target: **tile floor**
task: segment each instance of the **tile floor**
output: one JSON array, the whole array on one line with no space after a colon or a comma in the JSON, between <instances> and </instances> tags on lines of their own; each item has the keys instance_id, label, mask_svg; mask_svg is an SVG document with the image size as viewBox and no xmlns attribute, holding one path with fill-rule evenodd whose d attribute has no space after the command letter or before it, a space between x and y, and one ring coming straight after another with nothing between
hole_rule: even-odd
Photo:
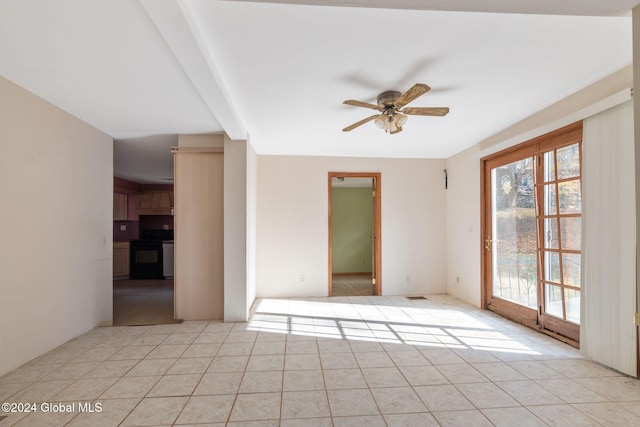
<instances>
[{"instance_id":1,"label":"tile floor","mask_svg":"<svg viewBox=\"0 0 640 427\"><path fill-rule=\"evenodd\" d=\"M372 296L374 293L374 286L371 281L371 276L357 275L334 275L332 278L332 296Z\"/></svg>"},{"instance_id":2,"label":"tile floor","mask_svg":"<svg viewBox=\"0 0 640 427\"><path fill-rule=\"evenodd\" d=\"M343 297L304 299L268 299L256 301L249 323L188 322L167 325L96 328L0 378L0 402L37 403L75 405L65 412L44 412L39 404L37 412L0 414L0 426L164 426L175 425L238 426L508 426L640 426L640 382L580 357L578 351L551 338L445 296L431 296L426 300L411 300L401 297Z\"/></svg>"}]
</instances>

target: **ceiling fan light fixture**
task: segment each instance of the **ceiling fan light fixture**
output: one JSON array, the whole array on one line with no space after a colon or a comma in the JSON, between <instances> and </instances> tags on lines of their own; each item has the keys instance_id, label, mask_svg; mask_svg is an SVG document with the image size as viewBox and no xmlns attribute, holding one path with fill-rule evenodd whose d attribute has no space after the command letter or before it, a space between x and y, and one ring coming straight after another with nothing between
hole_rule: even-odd
<instances>
[{"instance_id":1,"label":"ceiling fan light fixture","mask_svg":"<svg viewBox=\"0 0 640 427\"><path fill-rule=\"evenodd\" d=\"M381 129L385 129L387 121L385 116L383 115L379 115L374 121L375 125L379 128Z\"/></svg>"},{"instance_id":2,"label":"ceiling fan light fixture","mask_svg":"<svg viewBox=\"0 0 640 427\"><path fill-rule=\"evenodd\" d=\"M396 113L394 117L395 123L397 127L403 127L406 122L407 122L408 118L408 116L402 113L398 112L399 113Z\"/></svg>"}]
</instances>

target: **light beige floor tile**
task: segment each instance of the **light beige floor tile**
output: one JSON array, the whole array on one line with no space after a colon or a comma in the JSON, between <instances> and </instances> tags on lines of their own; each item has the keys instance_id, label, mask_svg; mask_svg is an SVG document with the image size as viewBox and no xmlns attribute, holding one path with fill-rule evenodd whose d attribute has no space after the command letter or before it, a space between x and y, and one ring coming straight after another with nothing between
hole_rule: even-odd
<instances>
[{"instance_id":1,"label":"light beige floor tile","mask_svg":"<svg viewBox=\"0 0 640 427\"><path fill-rule=\"evenodd\" d=\"M588 404L574 404L573 407L591 417L601 424L607 426L636 426L640 425L640 416L626 410L614 403L590 403Z\"/></svg>"},{"instance_id":2,"label":"light beige floor tile","mask_svg":"<svg viewBox=\"0 0 640 427\"><path fill-rule=\"evenodd\" d=\"M294 335L288 335L286 345L286 351L285 349L287 355L294 354L301 354L318 353L318 349L315 337L310 337L311 339L302 339L299 335L296 340Z\"/></svg>"},{"instance_id":3,"label":"light beige floor tile","mask_svg":"<svg viewBox=\"0 0 640 427\"><path fill-rule=\"evenodd\" d=\"M64 366L63 364L48 364L44 365L26 365L16 369L0 377L0 383L28 383L36 381Z\"/></svg>"},{"instance_id":4,"label":"light beige floor tile","mask_svg":"<svg viewBox=\"0 0 640 427\"><path fill-rule=\"evenodd\" d=\"M305 391L324 390L325 387L322 370L297 370L293 371L285 371L283 378L283 391Z\"/></svg>"},{"instance_id":5,"label":"light beige floor tile","mask_svg":"<svg viewBox=\"0 0 640 427\"><path fill-rule=\"evenodd\" d=\"M145 376L143 377L122 377L101 396L100 399L110 399L127 398L144 397L159 380L161 376Z\"/></svg>"},{"instance_id":6,"label":"light beige floor tile","mask_svg":"<svg viewBox=\"0 0 640 427\"><path fill-rule=\"evenodd\" d=\"M110 356L108 360L140 360L146 357L155 347L148 345L138 345L134 346L130 345L119 350L111 356Z\"/></svg>"},{"instance_id":7,"label":"light beige floor tile","mask_svg":"<svg viewBox=\"0 0 640 427\"><path fill-rule=\"evenodd\" d=\"M49 412L45 412L38 410L39 411L30 413L15 424L16 427L51 427L64 426L78 414L71 412L59 413Z\"/></svg>"},{"instance_id":8,"label":"light beige floor tile","mask_svg":"<svg viewBox=\"0 0 640 427\"><path fill-rule=\"evenodd\" d=\"M435 385L433 386L422 386L413 388L431 412L442 411L452 411L473 409L473 406L466 397L459 392L453 385Z\"/></svg>"},{"instance_id":9,"label":"light beige floor tile","mask_svg":"<svg viewBox=\"0 0 640 427\"><path fill-rule=\"evenodd\" d=\"M530 379L552 379L565 378L565 376L551 368L547 366L541 361L518 361L514 362L508 362L509 365Z\"/></svg>"},{"instance_id":10,"label":"light beige floor tile","mask_svg":"<svg viewBox=\"0 0 640 427\"><path fill-rule=\"evenodd\" d=\"M434 365L457 364L467 363L452 350L448 349L420 349L423 355Z\"/></svg>"},{"instance_id":11,"label":"light beige floor tile","mask_svg":"<svg viewBox=\"0 0 640 427\"><path fill-rule=\"evenodd\" d=\"M2 402L7 401L10 396L18 392L26 387L32 383L0 383L0 399Z\"/></svg>"},{"instance_id":12,"label":"light beige floor tile","mask_svg":"<svg viewBox=\"0 0 640 427\"><path fill-rule=\"evenodd\" d=\"M442 412L434 412L433 415L441 426L446 427L464 427L468 426L481 427L489 427L493 425L480 411L474 410L468 411Z\"/></svg>"},{"instance_id":13,"label":"light beige floor tile","mask_svg":"<svg viewBox=\"0 0 640 427\"><path fill-rule=\"evenodd\" d=\"M409 385L398 368L394 367L388 368L373 368L361 369L366 381L370 388L397 387L401 387Z\"/></svg>"},{"instance_id":14,"label":"light beige floor tile","mask_svg":"<svg viewBox=\"0 0 640 427\"><path fill-rule=\"evenodd\" d=\"M54 380L56 381L40 382L33 383L22 390L12 395L11 400L16 403L21 402L38 402L38 403L51 401L54 397L56 395L76 381L72 380Z\"/></svg>"},{"instance_id":15,"label":"light beige floor tile","mask_svg":"<svg viewBox=\"0 0 640 427\"><path fill-rule=\"evenodd\" d=\"M101 406L100 412L88 412L80 413L66 426L73 427L77 427L81 426L88 427L94 427L115 426L119 425L122 421L140 401L139 397L130 399L100 399L99 402Z\"/></svg>"},{"instance_id":16,"label":"light beige floor tile","mask_svg":"<svg viewBox=\"0 0 640 427\"><path fill-rule=\"evenodd\" d=\"M244 372L246 368L248 362L249 356L236 356L224 357L217 356L213 360L206 372Z\"/></svg>"},{"instance_id":17,"label":"light beige floor tile","mask_svg":"<svg viewBox=\"0 0 640 427\"><path fill-rule=\"evenodd\" d=\"M365 352L363 353L374 352L380 352L385 350L380 343L373 341L365 341L353 340L348 342L352 350L352 352L356 353Z\"/></svg>"},{"instance_id":18,"label":"light beige floor tile","mask_svg":"<svg viewBox=\"0 0 640 427\"><path fill-rule=\"evenodd\" d=\"M201 332L192 343L199 344L222 343L224 342L228 334L227 332L211 332L209 333L205 332Z\"/></svg>"},{"instance_id":19,"label":"light beige floor tile","mask_svg":"<svg viewBox=\"0 0 640 427\"><path fill-rule=\"evenodd\" d=\"M601 402L607 401L604 397L592 391L570 379L552 379L548 380L536 380L536 383L561 398L564 402L571 403L578 403Z\"/></svg>"},{"instance_id":20,"label":"light beige floor tile","mask_svg":"<svg viewBox=\"0 0 640 427\"><path fill-rule=\"evenodd\" d=\"M380 414L373 397L368 389L351 389L349 390L328 390L327 392L332 415L335 417L348 416L373 415Z\"/></svg>"},{"instance_id":21,"label":"light beige floor tile","mask_svg":"<svg viewBox=\"0 0 640 427\"><path fill-rule=\"evenodd\" d=\"M359 366L352 352L344 353L332 352L324 353L320 352L320 357L323 369L339 369L354 368L358 368Z\"/></svg>"},{"instance_id":22,"label":"light beige floor tile","mask_svg":"<svg viewBox=\"0 0 640 427\"><path fill-rule=\"evenodd\" d=\"M405 366L428 366L432 364L425 358L423 354L416 350L412 350L410 351L389 351L388 354L396 366L400 367Z\"/></svg>"},{"instance_id":23,"label":"light beige floor tile","mask_svg":"<svg viewBox=\"0 0 640 427\"><path fill-rule=\"evenodd\" d=\"M230 417L230 421L244 421L267 420L280 419L281 393L253 393L251 394L239 394L236 399Z\"/></svg>"},{"instance_id":24,"label":"light beige floor tile","mask_svg":"<svg viewBox=\"0 0 640 427\"><path fill-rule=\"evenodd\" d=\"M350 389L369 388L360 369L350 369L326 370L323 371L326 387L328 390L333 389Z\"/></svg>"},{"instance_id":25,"label":"light beige floor tile","mask_svg":"<svg viewBox=\"0 0 640 427\"><path fill-rule=\"evenodd\" d=\"M239 391L241 393L255 393L278 392L282 390L283 373L278 371L267 371L263 372L246 372L242 380Z\"/></svg>"},{"instance_id":26,"label":"light beige floor tile","mask_svg":"<svg viewBox=\"0 0 640 427\"><path fill-rule=\"evenodd\" d=\"M440 385L449 384L449 382L440 372L435 366L410 366L408 367L399 367L400 370L406 379L412 386L429 385Z\"/></svg>"},{"instance_id":27,"label":"light beige floor tile","mask_svg":"<svg viewBox=\"0 0 640 427\"><path fill-rule=\"evenodd\" d=\"M91 400L96 399L117 381L117 378L87 378L83 379L79 379L54 397L58 401L70 401Z\"/></svg>"},{"instance_id":28,"label":"light beige floor tile","mask_svg":"<svg viewBox=\"0 0 640 427\"><path fill-rule=\"evenodd\" d=\"M322 340L317 340L318 347L319 353L351 353L351 348L347 340L327 339Z\"/></svg>"},{"instance_id":29,"label":"light beige floor tile","mask_svg":"<svg viewBox=\"0 0 640 427\"><path fill-rule=\"evenodd\" d=\"M501 381L524 380L527 378L522 374L504 362L494 362L486 363L472 363L471 366L472 366L491 381Z\"/></svg>"},{"instance_id":30,"label":"light beige floor tile","mask_svg":"<svg viewBox=\"0 0 640 427\"><path fill-rule=\"evenodd\" d=\"M484 409L481 411L492 423L498 427L510 427L514 426L523 427L542 427L548 425L525 408L494 408L492 409Z\"/></svg>"},{"instance_id":31,"label":"light beige floor tile","mask_svg":"<svg viewBox=\"0 0 640 427\"><path fill-rule=\"evenodd\" d=\"M209 321L185 321L175 327L174 333L182 334L185 333L199 333L203 331L210 323Z\"/></svg>"},{"instance_id":32,"label":"light beige floor tile","mask_svg":"<svg viewBox=\"0 0 640 427\"><path fill-rule=\"evenodd\" d=\"M147 330L145 334L150 335L168 335L175 332L179 326L178 324L163 324L161 325L153 325Z\"/></svg>"},{"instance_id":33,"label":"light beige floor tile","mask_svg":"<svg viewBox=\"0 0 640 427\"><path fill-rule=\"evenodd\" d=\"M569 378L592 377L603 377L620 376L620 373L589 360L581 359L561 359L557 360L546 360L541 362L547 366Z\"/></svg>"},{"instance_id":34,"label":"light beige floor tile","mask_svg":"<svg viewBox=\"0 0 640 427\"><path fill-rule=\"evenodd\" d=\"M170 334L155 334L145 333L132 341L128 346L156 346L161 344Z\"/></svg>"},{"instance_id":35,"label":"light beige floor tile","mask_svg":"<svg viewBox=\"0 0 640 427\"><path fill-rule=\"evenodd\" d=\"M162 346L167 345L188 345L194 342L200 334L198 333L173 333L163 341Z\"/></svg>"},{"instance_id":36,"label":"light beige floor tile","mask_svg":"<svg viewBox=\"0 0 640 427\"><path fill-rule=\"evenodd\" d=\"M286 342L284 340L280 341L261 341L256 341L252 350L252 355L280 355L285 354L285 346Z\"/></svg>"},{"instance_id":37,"label":"light beige floor tile","mask_svg":"<svg viewBox=\"0 0 640 427\"><path fill-rule=\"evenodd\" d=\"M244 331L240 332L232 331L228 335L224 343L232 343L237 342L252 343L256 340L258 332L252 331Z\"/></svg>"},{"instance_id":38,"label":"light beige floor tile","mask_svg":"<svg viewBox=\"0 0 640 427\"><path fill-rule=\"evenodd\" d=\"M74 360L74 362L82 362L99 361L103 361L109 358L119 350L118 348L108 347L94 347L85 352Z\"/></svg>"},{"instance_id":39,"label":"light beige floor tile","mask_svg":"<svg viewBox=\"0 0 640 427\"><path fill-rule=\"evenodd\" d=\"M184 396L182 397L162 397L146 398L141 401L138 405L127 417L121 425L122 427L133 426L171 425L176 419L187 402L188 397Z\"/></svg>"},{"instance_id":40,"label":"light beige floor tile","mask_svg":"<svg viewBox=\"0 0 640 427\"><path fill-rule=\"evenodd\" d=\"M601 426L596 421L581 412L570 405L542 405L540 406L533 406L526 408L530 411L544 422L553 427L588 427Z\"/></svg>"},{"instance_id":41,"label":"light beige floor tile","mask_svg":"<svg viewBox=\"0 0 640 427\"><path fill-rule=\"evenodd\" d=\"M84 362L76 363L72 362L64 365L47 375L42 379L43 381L58 380L70 380L82 378L86 374L97 366L100 362L95 361L91 362Z\"/></svg>"},{"instance_id":42,"label":"light beige floor tile","mask_svg":"<svg viewBox=\"0 0 640 427\"><path fill-rule=\"evenodd\" d=\"M461 383L489 382L489 380L472 366L467 364L447 364L445 365L437 365L436 367L444 377L446 377L452 384Z\"/></svg>"},{"instance_id":43,"label":"light beige floor tile","mask_svg":"<svg viewBox=\"0 0 640 427\"><path fill-rule=\"evenodd\" d=\"M435 427L439 425L433 416L429 413L416 413L412 414L399 414L383 415L388 427Z\"/></svg>"},{"instance_id":44,"label":"light beige floor tile","mask_svg":"<svg viewBox=\"0 0 640 427\"><path fill-rule=\"evenodd\" d=\"M468 363L472 364L475 363L492 363L499 362L499 360L489 352L483 350L465 349L452 349L456 354ZM498 334L497 340L503 340L508 338L502 334Z\"/></svg>"},{"instance_id":45,"label":"light beige floor tile","mask_svg":"<svg viewBox=\"0 0 640 427\"><path fill-rule=\"evenodd\" d=\"M320 358L318 353L311 353L307 354L285 354L285 370L301 370L320 369L321 367Z\"/></svg>"},{"instance_id":46,"label":"light beige floor tile","mask_svg":"<svg viewBox=\"0 0 640 427\"><path fill-rule=\"evenodd\" d=\"M495 384L523 405L544 405L563 404L565 402L557 396L534 382L530 380L523 380L521 381L511 381L495 382Z\"/></svg>"},{"instance_id":47,"label":"light beige floor tile","mask_svg":"<svg viewBox=\"0 0 640 427\"><path fill-rule=\"evenodd\" d=\"M167 375L190 374L204 374L214 358L202 357L200 358L179 358L171 367L167 373Z\"/></svg>"},{"instance_id":48,"label":"light beige floor tile","mask_svg":"<svg viewBox=\"0 0 640 427\"><path fill-rule=\"evenodd\" d=\"M246 370L249 371L282 371L284 368L284 361L285 357L283 353L279 355L254 355L250 356Z\"/></svg>"},{"instance_id":49,"label":"light beige floor tile","mask_svg":"<svg viewBox=\"0 0 640 427\"><path fill-rule=\"evenodd\" d=\"M203 375L193 394L196 395L233 394L237 394L243 375L241 372L231 372L229 373L209 373Z\"/></svg>"},{"instance_id":50,"label":"light beige floor tile","mask_svg":"<svg viewBox=\"0 0 640 427\"><path fill-rule=\"evenodd\" d=\"M88 378L122 377L140 361L136 360L107 360L99 363L96 367L87 373L84 377Z\"/></svg>"},{"instance_id":51,"label":"light beige floor tile","mask_svg":"<svg viewBox=\"0 0 640 427\"><path fill-rule=\"evenodd\" d=\"M371 392L373 395L382 414L416 413L417 412L428 412L428 410L420 399L416 394L411 387L398 387L396 388L382 388L372 389Z\"/></svg>"},{"instance_id":52,"label":"light beige floor tile","mask_svg":"<svg viewBox=\"0 0 640 427\"><path fill-rule=\"evenodd\" d=\"M278 427L282 424L277 420L261 420L259 421L234 421L226 423L226 427ZM192 426L195 427L201 427L199 426ZM220 426L225 427L225 425Z\"/></svg>"},{"instance_id":53,"label":"light beige floor tile","mask_svg":"<svg viewBox=\"0 0 640 427\"><path fill-rule=\"evenodd\" d=\"M231 395L218 395L214 396L193 396L189 399L182 412L177 419L176 424L191 424L214 423L226 422L234 402L235 396Z\"/></svg>"},{"instance_id":54,"label":"light beige floor tile","mask_svg":"<svg viewBox=\"0 0 640 427\"><path fill-rule=\"evenodd\" d=\"M147 355L145 359L175 359L181 356L189 346L186 344L177 344L173 345L165 344L168 339L169 339L174 335L171 335L162 344L158 346Z\"/></svg>"},{"instance_id":55,"label":"light beige floor tile","mask_svg":"<svg viewBox=\"0 0 640 427\"><path fill-rule=\"evenodd\" d=\"M233 327L233 323L224 323L220 321L211 321L200 333L229 333Z\"/></svg>"},{"instance_id":56,"label":"light beige floor tile","mask_svg":"<svg viewBox=\"0 0 640 427\"><path fill-rule=\"evenodd\" d=\"M217 356L232 356L247 355L251 354L251 351L253 346L253 342L225 342L218 351Z\"/></svg>"},{"instance_id":57,"label":"light beige floor tile","mask_svg":"<svg viewBox=\"0 0 640 427\"><path fill-rule=\"evenodd\" d=\"M309 418L328 417L331 415L328 404L326 392L324 391L305 391L283 392L282 397L282 411L281 416L283 419L296 418Z\"/></svg>"},{"instance_id":58,"label":"light beige floor tile","mask_svg":"<svg viewBox=\"0 0 640 427\"><path fill-rule=\"evenodd\" d=\"M362 368L370 368L391 367L395 366L393 362L386 352L382 351L380 352L359 352L355 353L355 357L359 366Z\"/></svg>"},{"instance_id":59,"label":"light beige floor tile","mask_svg":"<svg viewBox=\"0 0 640 427\"><path fill-rule=\"evenodd\" d=\"M579 384L600 395L612 401L617 401L621 402L630 401L640 401L640 383L634 380L631 382L637 386L629 386L623 382L619 382L618 378L610 377L608 378L575 378L574 381Z\"/></svg>"},{"instance_id":60,"label":"light beige floor tile","mask_svg":"<svg viewBox=\"0 0 640 427\"><path fill-rule=\"evenodd\" d=\"M124 375L129 376L144 376L163 375L167 373L167 372L176 361L178 359L144 359L139 362Z\"/></svg>"},{"instance_id":61,"label":"light beige floor tile","mask_svg":"<svg viewBox=\"0 0 640 427\"><path fill-rule=\"evenodd\" d=\"M158 381L148 394L148 397L164 397L189 396L193 393L196 386L202 377L202 374L185 374L183 375L165 375Z\"/></svg>"},{"instance_id":62,"label":"light beige floor tile","mask_svg":"<svg viewBox=\"0 0 640 427\"><path fill-rule=\"evenodd\" d=\"M280 330L277 330L269 332L259 332L255 343L262 342L282 342L286 344L287 335ZM286 322L285 325L286 327Z\"/></svg>"},{"instance_id":63,"label":"light beige floor tile","mask_svg":"<svg viewBox=\"0 0 640 427\"><path fill-rule=\"evenodd\" d=\"M204 357L213 357L219 354L222 343L204 343L200 344L194 343L189 346L181 356L181 358Z\"/></svg>"},{"instance_id":64,"label":"light beige floor tile","mask_svg":"<svg viewBox=\"0 0 640 427\"><path fill-rule=\"evenodd\" d=\"M306 419L283 419L280 424L280 427L333 427L333 424L331 418L308 418Z\"/></svg>"},{"instance_id":65,"label":"light beige floor tile","mask_svg":"<svg viewBox=\"0 0 640 427\"><path fill-rule=\"evenodd\" d=\"M482 409L487 408L513 407L521 406L519 403L493 383L485 382L487 383L468 383L456 385L456 388L470 401L478 408Z\"/></svg>"},{"instance_id":66,"label":"light beige floor tile","mask_svg":"<svg viewBox=\"0 0 640 427\"><path fill-rule=\"evenodd\" d=\"M383 417L379 415L372 415L368 416L359 416L337 417L333 417L334 427L362 427L364 426L369 427L386 427L386 425Z\"/></svg>"}]
</instances>

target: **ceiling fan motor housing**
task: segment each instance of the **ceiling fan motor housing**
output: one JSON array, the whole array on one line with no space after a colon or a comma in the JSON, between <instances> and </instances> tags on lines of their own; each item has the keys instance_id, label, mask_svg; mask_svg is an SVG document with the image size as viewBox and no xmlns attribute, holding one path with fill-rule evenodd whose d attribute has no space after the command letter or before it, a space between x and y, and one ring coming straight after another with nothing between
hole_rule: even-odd
<instances>
[{"instance_id":1,"label":"ceiling fan motor housing","mask_svg":"<svg viewBox=\"0 0 640 427\"><path fill-rule=\"evenodd\" d=\"M397 91L385 91L380 94L377 99L377 103L379 106L383 106L386 108L393 106L395 100L401 96L401 93Z\"/></svg>"}]
</instances>

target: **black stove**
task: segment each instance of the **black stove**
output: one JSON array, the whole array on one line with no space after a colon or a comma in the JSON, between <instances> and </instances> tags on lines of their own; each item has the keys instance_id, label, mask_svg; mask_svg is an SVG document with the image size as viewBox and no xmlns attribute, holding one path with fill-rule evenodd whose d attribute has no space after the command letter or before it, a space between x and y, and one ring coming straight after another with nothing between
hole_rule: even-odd
<instances>
[{"instance_id":1,"label":"black stove","mask_svg":"<svg viewBox=\"0 0 640 427\"><path fill-rule=\"evenodd\" d=\"M164 279L163 270L163 241L173 241L173 230L142 230L141 235L142 239L130 241L130 279Z\"/></svg>"}]
</instances>

